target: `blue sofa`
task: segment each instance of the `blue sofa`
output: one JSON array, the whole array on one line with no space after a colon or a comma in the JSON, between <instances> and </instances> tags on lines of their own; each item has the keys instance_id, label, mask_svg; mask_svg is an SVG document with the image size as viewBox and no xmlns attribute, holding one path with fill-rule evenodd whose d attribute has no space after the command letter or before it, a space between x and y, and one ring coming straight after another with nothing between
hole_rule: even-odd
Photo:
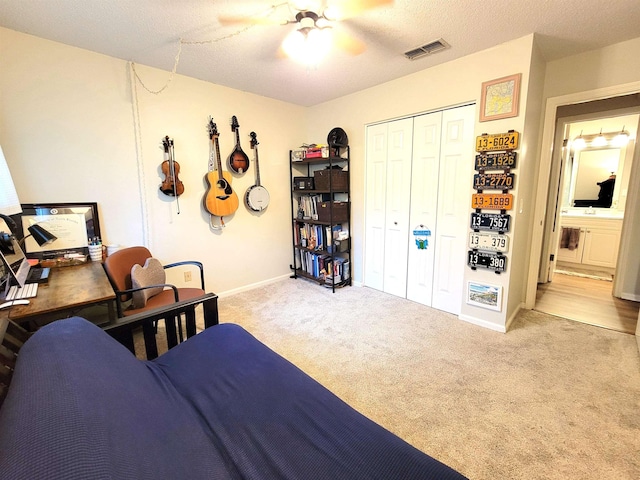
<instances>
[{"instance_id":1,"label":"blue sofa","mask_svg":"<svg viewBox=\"0 0 640 480\"><path fill-rule=\"evenodd\" d=\"M72 479L293 479L297 480L380 479L418 479L459 480L465 477L413 447L380 426L361 415L307 375L235 324L221 324L207 329L152 361L137 360L128 350L94 325L78 317L54 322L37 331L21 348L8 394L0 412L0 476L3 480Z\"/></svg>"}]
</instances>

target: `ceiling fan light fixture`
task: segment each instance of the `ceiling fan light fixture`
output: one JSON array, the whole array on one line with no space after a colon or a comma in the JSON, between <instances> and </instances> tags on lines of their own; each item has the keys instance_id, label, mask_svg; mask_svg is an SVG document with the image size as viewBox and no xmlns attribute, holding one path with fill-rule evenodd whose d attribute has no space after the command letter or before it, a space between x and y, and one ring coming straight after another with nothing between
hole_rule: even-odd
<instances>
[{"instance_id":1,"label":"ceiling fan light fixture","mask_svg":"<svg viewBox=\"0 0 640 480\"><path fill-rule=\"evenodd\" d=\"M319 64L326 56L329 52L332 45L331 30L327 28L320 29L318 28L302 28L292 31L285 39L282 46L284 51L290 58L299 63L309 66L314 66Z\"/></svg>"}]
</instances>

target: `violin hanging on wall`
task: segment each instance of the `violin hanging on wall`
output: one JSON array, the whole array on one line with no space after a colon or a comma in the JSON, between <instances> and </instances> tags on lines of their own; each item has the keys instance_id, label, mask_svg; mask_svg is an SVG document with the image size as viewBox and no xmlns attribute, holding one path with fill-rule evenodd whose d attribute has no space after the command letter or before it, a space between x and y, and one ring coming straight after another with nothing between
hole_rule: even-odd
<instances>
[{"instance_id":1,"label":"violin hanging on wall","mask_svg":"<svg viewBox=\"0 0 640 480\"><path fill-rule=\"evenodd\" d=\"M236 142L235 147L229 158L229 167L234 173L241 174L245 173L249 167L249 158L242 149L240 144L239 127L237 117L234 115L232 119L231 127L236 137Z\"/></svg>"},{"instance_id":2,"label":"violin hanging on wall","mask_svg":"<svg viewBox=\"0 0 640 480\"><path fill-rule=\"evenodd\" d=\"M173 140L167 136L165 136L162 142L164 151L164 160L161 166L162 173L164 174L165 178L159 188L162 193L176 198L177 212L179 214L180 210L178 197L184 192L184 184L179 180L178 175L180 171L180 166L176 160L175 162L174 144Z\"/></svg>"}]
</instances>

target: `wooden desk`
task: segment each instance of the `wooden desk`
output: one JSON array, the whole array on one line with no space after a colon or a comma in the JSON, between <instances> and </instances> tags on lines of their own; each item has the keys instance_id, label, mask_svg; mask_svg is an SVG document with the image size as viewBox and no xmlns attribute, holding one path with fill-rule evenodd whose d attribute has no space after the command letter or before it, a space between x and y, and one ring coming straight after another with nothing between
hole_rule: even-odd
<instances>
[{"instance_id":1,"label":"wooden desk","mask_svg":"<svg viewBox=\"0 0 640 480\"><path fill-rule=\"evenodd\" d=\"M109 320L113 321L115 317L115 294L101 263L97 262L88 262L84 264L75 266L51 268L49 283L39 285L36 297L30 299L29 305L14 305L8 311L8 319L22 325L32 321L39 326L51 321L76 315L84 308L99 304L107 304Z\"/></svg>"}]
</instances>

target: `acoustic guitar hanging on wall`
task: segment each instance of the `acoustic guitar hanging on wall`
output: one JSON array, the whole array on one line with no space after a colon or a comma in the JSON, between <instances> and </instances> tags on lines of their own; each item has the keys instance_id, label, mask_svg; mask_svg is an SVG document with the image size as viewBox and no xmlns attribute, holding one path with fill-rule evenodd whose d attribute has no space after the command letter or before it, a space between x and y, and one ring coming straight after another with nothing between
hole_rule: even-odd
<instances>
[{"instance_id":1,"label":"acoustic guitar hanging on wall","mask_svg":"<svg viewBox=\"0 0 640 480\"><path fill-rule=\"evenodd\" d=\"M248 188L245 195L245 202L248 208L257 212L261 211L267 208L270 198L268 191L261 185L260 180L258 152L258 144L256 132L250 132L251 142L251 147L254 152L254 156L256 172L256 184Z\"/></svg>"},{"instance_id":2,"label":"acoustic guitar hanging on wall","mask_svg":"<svg viewBox=\"0 0 640 480\"><path fill-rule=\"evenodd\" d=\"M243 174L249 169L249 158L242 149L240 144L239 127L237 118L234 114L232 118L231 129L235 133L236 139L235 147L228 160L230 170L237 174Z\"/></svg>"},{"instance_id":3,"label":"acoustic guitar hanging on wall","mask_svg":"<svg viewBox=\"0 0 640 480\"><path fill-rule=\"evenodd\" d=\"M238 197L231 187L231 174L222 170L218 140L219 135L216 125L210 116L208 128L209 128L210 147L209 166L209 171L206 176L209 187L204 199L204 205L207 211L212 215L220 217L221 226L224 226L223 217L231 215L236 211L239 205ZM214 155L216 158L216 169L214 169Z\"/></svg>"}]
</instances>

